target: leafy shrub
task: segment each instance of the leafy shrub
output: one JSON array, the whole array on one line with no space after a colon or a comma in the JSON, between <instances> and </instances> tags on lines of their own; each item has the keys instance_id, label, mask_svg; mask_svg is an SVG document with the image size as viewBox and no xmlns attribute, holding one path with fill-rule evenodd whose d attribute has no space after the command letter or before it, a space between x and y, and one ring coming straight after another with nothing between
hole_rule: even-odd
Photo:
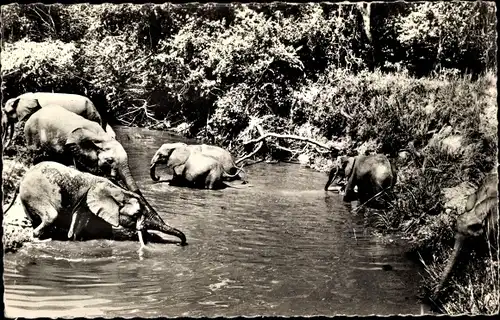
<instances>
[{"instance_id":1,"label":"leafy shrub","mask_svg":"<svg viewBox=\"0 0 500 320\"><path fill-rule=\"evenodd\" d=\"M74 43L64 43L58 40L42 42L34 42L25 40L21 40L17 42L5 44L5 50L2 50L2 90L4 93L4 98L9 98L25 92L34 91L52 91L72 90L76 92L82 92L82 82L78 77L79 73L75 65L76 55L78 51Z\"/></svg>"},{"instance_id":2,"label":"leafy shrub","mask_svg":"<svg viewBox=\"0 0 500 320\"><path fill-rule=\"evenodd\" d=\"M432 70L436 67L468 69L477 72L486 68L496 66L495 58L496 50L492 40L496 37L495 26L495 4L484 2L472 3L462 2L454 4L443 2L429 3L417 3L409 14L396 17L395 25L399 31L398 39L402 46L408 49L407 61L414 64L417 59L429 62L427 70ZM462 47L468 47L468 50L456 50Z\"/></svg>"}]
</instances>

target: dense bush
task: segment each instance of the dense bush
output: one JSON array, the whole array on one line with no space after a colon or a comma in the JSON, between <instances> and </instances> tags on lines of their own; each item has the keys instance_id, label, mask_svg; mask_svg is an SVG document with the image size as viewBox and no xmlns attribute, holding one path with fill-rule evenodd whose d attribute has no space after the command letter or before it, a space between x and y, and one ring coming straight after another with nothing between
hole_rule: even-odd
<instances>
[{"instance_id":1,"label":"dense bush","mask_svg":"<svg viewBox=\"0 0 500 320\"><path fill-rule=\"evenodd\" d=\"M207 120L225 112L215 110L216 101L227 95L246 97L247 112L260 114L271 112L281 117L288 117L293 107L292 95L310 82L317 83L320 76L330 81L324 73L328 69L342 69L351 73L378 66L387 69L386 61L393 65L404 63L411 70L425 70L424 66L442 67L463 69L464 61L479 66L476 73L495 65L495 50L494 6L489 3L460 3L456 8L454 4L440 3L391 5L378 3L372 5L370 42L366 36L362 12L357 4L276 4L270 5L256 4L249 6L237 4L178 5L172 4L153 5L111 4L92 5L82 4L69 5L15 4L2 6L2 61L18 54L8 44L23 39L17 46L32 44L50 56L50 47L43 48L42 42L73 44L78 52L68 70L63 61L48 59L54 64L53 77L67 77L67 82L52 83L41 78L24 83L21 91L38 90L71 91L96 96L113 111L126 109L131 113L113 112L124 124L155 125L157 119L172 123L186 121L192 124L190 133L194 135L207 127ZM48 60L38 55L38 63L8 79L17 84L25 78L45 77L45 73L37 69ZM8 85L3 81L6 96L17 94L16 85ZM8 74L9 68L2 68L2 74ZM362 137L370 132L358 132ZM236 88L247 91L235 93ZM213 138L222 142L222 136ZM413 53L412 48L422 48Z\"/></svg>"}]
</instances>

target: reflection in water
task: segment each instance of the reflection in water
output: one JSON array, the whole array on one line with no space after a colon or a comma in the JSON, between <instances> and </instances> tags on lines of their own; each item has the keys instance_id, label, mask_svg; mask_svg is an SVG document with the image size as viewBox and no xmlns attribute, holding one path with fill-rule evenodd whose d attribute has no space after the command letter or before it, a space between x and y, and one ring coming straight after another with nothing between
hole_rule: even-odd
<instances>
[{"instance_id":1,"label":"reflection in water","mask_svg":"<svg viewBox=\"0 0 500 320\"><path fill-rule=\"evenodd\" d=\"M324 174L289 164L266 165L258 164L246 168L252 187L243 189L199 190L172 187L165 183L154 183L149 176L149 161L158 147L167 141L180 140L165 133L135 128L119 128L116 135L128 152L132 172L145 196L167 222L183 231L187 236L189 245L185 247L153 243L139 255L139 243L96 240L84 242L52 242L26 245L20 252L5 256L5 282L6 312L9 317L74 316L192 316L381 314L418 314L421 310L417 300L418 269L403 257L400 248L380 244L364 230L362 220L352 215L338 194L321 190L326 179ZM383 271L383 265L393 266L392 271ZM158 174L165 174L159 166Z\"/></svg>"}]
</instances>

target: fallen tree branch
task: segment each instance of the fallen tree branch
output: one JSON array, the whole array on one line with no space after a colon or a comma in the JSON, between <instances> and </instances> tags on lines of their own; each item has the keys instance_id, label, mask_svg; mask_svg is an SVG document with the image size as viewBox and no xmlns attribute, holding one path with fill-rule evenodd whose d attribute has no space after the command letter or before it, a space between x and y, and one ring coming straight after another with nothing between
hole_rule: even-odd
<instances>
[{"instance_id":1,"label":"fallen tree branch","mask_svg":"<svg viewBox=\"0 0 500 320\"><path fill-rule=\"evenodd\" d=\"M235 161L235 163L236 165L241 162L251 157L257 153L262 147L264 145L264 141L260 141L258 146L249 154ZM264 133L263 127L256 123L254 125L253 123L253 127L257 128L257 129L261 135L261 137ZM245 143L244 144L245 146Z\"/></svg>"},{"instance_id":2,"label":"fallen tree branch","mask_svg":"<svg viewBox=\"0 0 500 320\"><path fill-rule=\"evenodd\" d=\"M277 143L276 143L275 147L278 149L286 151L290 153L295 154L300 152L300 150L295 150L288 148L282 146Z\"/></svg>"},{"instance_id":3,"label":"fallen tree branch","mask_svg":"<svg viewBox=\"0 0 500 320\"><path fill-rule=\"evenodd\" d=\"M250 123L249 127L245 131L244 129L245 134L250 134L253 129L256 128L260 135L260 138L252 139L243 143L244 146L251 144L259 143L252 152L235 161L236 164L240 163L245 160L253 156L260 151L264 144L265 139L271 137L282 139L290 139L302 141L315 145L315 150L319 153L326 154L337 149L332 146L329 146L320 142L314 140L308 137L304 137L296 135L290 134L279 134L270 132L266 133L260 124L264 119L254 118ZM281 146L278 142L273 145L278 149L284 150L293 154L292 158L296 156L301 151L288 148ZM326 151L322 151L317 148L321 148L326 149ZM302 151L303 152L307 149L307 144Z\"/></svg>"},{"instance_id":4,"label":"fallen tree branch","mask_svg":"<svg viewBox=\"0 0 500 320\"><path fill-rule=\"evenodd\" d=\"M285 134L285 135L273 133L265 133L265 134L256 139L253 139L243 143L245 145L261 142L263 140L269 137L274 137L280 139L290 139L302 141L306 141L307 142L318 146L325 149L331 150L334 148L333 147L325 145L325 144L318 142L312 139L307 137L303 137L295 135Z\"/></svg>"}]
</instances>

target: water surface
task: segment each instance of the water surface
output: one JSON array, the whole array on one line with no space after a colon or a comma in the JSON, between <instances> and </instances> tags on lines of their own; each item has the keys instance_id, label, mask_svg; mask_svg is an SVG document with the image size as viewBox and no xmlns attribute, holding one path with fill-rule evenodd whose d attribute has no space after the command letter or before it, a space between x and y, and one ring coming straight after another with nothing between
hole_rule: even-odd
<instances>
[{"instance_id":1,"label":"water surface","mask_svg":"<svg viewBox=\"0 0 500 320\"><path fill-rule=\"evenodd\" d=\"M133 128L116 128L117 136L128 152L132 172L145 196L167 222L183 231L187 237L189 245L185 247L168 244L150 244L148 249L138 253L139 242L98 240L82 242L52 242L27 245L18 252L4 256L4 274L6 315L10 317L55 317L102 316L106 317L280 315L393 314L420 314L421 307L417 300L419 269L404 257L403 248L382 243L363 227L362 218L351 214L339 195L322 189L327 178L325 174L290 164L256 164L246 169L252 187L243 189L230 188L214 191L172 187L165 183L154 183L149 176L149 160L162 143L181 140L164 132ZM159 165L157 172L166 178L168 173ZM391 271L383 271L383 265L393 266Z\"/></svg>"}]
</instances>

